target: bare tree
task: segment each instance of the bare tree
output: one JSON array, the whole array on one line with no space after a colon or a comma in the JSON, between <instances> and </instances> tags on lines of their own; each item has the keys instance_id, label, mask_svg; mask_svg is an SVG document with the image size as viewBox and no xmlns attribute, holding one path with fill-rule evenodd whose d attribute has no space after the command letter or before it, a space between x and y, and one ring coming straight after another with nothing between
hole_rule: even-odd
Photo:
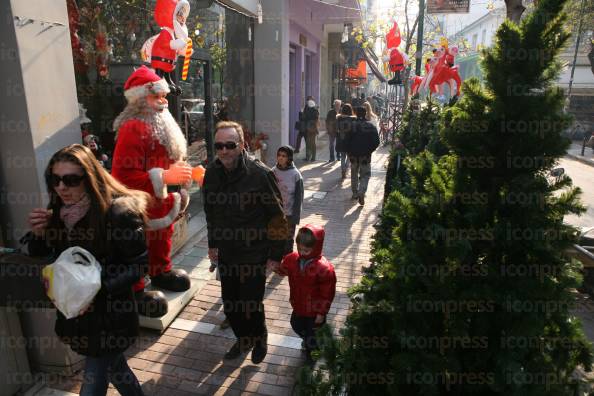
<instances>
[{"instance_id":1,"label":"bare tree","mask_svg":"<svg viewBox=\"0 0 594 396\"><path fill-rule=\"evenodd\" d=\"M413 23L412 30L410 27L408 12L408 5L410 0L406 0L405 3L405 11L404 9L405 17L406 28L405 35L405 54L409 54L410 49L413 43L413 39L419 22L419 14L417 14ZM406 109L408 104L408 99L410 86L409 81L410 76L412 68L407 68L403 71L404 91L404 99L403 108Z\"/></svg>"}]
</instances>

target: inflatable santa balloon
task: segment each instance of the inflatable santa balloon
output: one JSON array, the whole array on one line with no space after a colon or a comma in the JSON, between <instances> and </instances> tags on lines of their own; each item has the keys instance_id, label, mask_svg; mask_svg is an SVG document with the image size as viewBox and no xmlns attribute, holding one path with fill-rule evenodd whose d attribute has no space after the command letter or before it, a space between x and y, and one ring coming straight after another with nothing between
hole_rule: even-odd
<instances>
[{"instance_id":1,"label":"inflatable santa balloon","mask_svg":"<svg viewBox=\"0 0 594 396\"><path fill-rule=\"evenodd\" d=\"M141 53L142 57L145 61L150 61L151 66L159 76L164 77L170 87L171 92L176 95L181 95L181 89L174 84L171 77L171 73L175 70L177 57L186 55L186 47L188 44L188 30L186 25L186 21L190 11L190 5L188 0L157 0L155 8L154 17L157 24L162 28L159 34L148 39L143 46Z\"/></svg>"},{"instance_id":2,"label":"inflatable santa balloon","mask_svg":"<svg viewBox=\"0 0 594 396\"><path fill-rule=\"evenodd\" d=\"M388 55L386 61L388 61L388 66L391 72L395 73L393 78L388 81L389 85L398 84L402 84L402 80L400 74L400 72L404 70L407 60L407 56L397 48L401 42L401 36L398 24L394 22L393 26L386 35L386 46Z\"/></svg>"},{"instance_id":3,"label":"inflatable santa balloon","mask_svg":"<svg viewBox=\"0 0 594 396\"><path fill-rule=\"evenodd\" d=\"M396 84L403 84L400 76L400 72L404 70L406 63L408 59L405 53L401 52L399 49L395 48L390 51L389 67L390 71L395 73L394 77L387 82L391 85Z\"/></svg>"},{"instance_id":4,"label":"inflatable santa balloon","mask_svg":"<svg viewBox=\"0 0 594 396\"><path fill-rule=\"evenodd\" d=\"M428 84L432 93L439 93L439 95L443 95L443 88L445 84L448 84L450 88L450 92L455 100L460 94L461 79L458 72L458 67L454 65L455 56L457 55L458 51L457 47L448 48L447 46L442 46L436 53L436 61L428 79Z\"/></svg>"}]
</instances>

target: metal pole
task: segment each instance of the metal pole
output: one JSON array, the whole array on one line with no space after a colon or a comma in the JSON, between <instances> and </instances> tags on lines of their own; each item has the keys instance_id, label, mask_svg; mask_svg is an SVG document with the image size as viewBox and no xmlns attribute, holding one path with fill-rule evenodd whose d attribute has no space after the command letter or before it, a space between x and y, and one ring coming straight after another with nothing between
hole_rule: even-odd
<instances>
[{"instance_id":1,"label":"metal pole","mask_svg":"<svg viewBox=\"0 0 594 396\"><path fill-rule=\"evenodd\" d=\"M568 99L568 107L571 96L573 82L576 63L577 61L577 57L581 36L583 17L585 4L585 0L582 0L581 3L580 19L579 23L578 28L576 43L574 54L572 67L571 71L569 84L567 97Z\"/></svg>"},{"instance_id":2,"label":"metal pole","mask_svg":"<svg viewBox=\"0 0 594 396\"><path fill-rule=\"evenodd\" d=\"M416 59L415 70L416 75L420 76L421 74L422 59L423 41L424 14L425 0L419 0L419 18L418 27L417 46L417 50L415 56Z\"/></svg>"}]
</instances>

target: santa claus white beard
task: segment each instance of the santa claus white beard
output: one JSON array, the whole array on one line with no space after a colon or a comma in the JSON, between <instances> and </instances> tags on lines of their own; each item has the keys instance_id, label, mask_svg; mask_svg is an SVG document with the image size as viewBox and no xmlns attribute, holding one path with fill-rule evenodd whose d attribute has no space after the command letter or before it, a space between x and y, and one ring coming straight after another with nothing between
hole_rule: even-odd
<instances>
[{"instance_id":1,"label":"santa claus white beard","mask_svg":"<svg viewBox=\"0 0 594 396\"><path fill-rule=\"evenodd\" d=\"M173 23L174 27L175 37L178 39L182 39L186 41L188 40L188 30L186 24L182 25L176 20L175 19Z\"/></svg>"},{"instance_id":2,"label":"santa claus white beard","mask_svg":"<svg viewBox=\"0 0 594 396\"><path fill-rule=\"evenodd\" d=\"M124 110L114 121L114 130L119 131L119 128L127 121L133 119L141 121L145 123L150 127L153 137L159 141L167 150L169 158L176 161L184 159L187 154L187 142L179 126L165 105L163 110L152 110L144 100L138 100L128 104Z\"/></svg>"}]
</instances>

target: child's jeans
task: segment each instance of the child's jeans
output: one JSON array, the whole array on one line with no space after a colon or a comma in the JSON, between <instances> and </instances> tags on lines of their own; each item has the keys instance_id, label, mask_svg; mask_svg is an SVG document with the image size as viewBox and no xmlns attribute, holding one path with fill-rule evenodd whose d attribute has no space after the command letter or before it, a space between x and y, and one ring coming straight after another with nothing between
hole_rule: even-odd
<instances>
[{"instance_id":1,"label":"child's jeans","mask_svg":"<svg viewBox=\"0 0 594 396\"><path fill-rule=\"evenodd\" d=\"M315 324L315 317L298 316L293 312L291 316L290 323L293 329L304 341L306 351L311 351L317 349L317 344L315 336L315 332L323 323L319 324Z\"/></svg>"}]
</instances>

